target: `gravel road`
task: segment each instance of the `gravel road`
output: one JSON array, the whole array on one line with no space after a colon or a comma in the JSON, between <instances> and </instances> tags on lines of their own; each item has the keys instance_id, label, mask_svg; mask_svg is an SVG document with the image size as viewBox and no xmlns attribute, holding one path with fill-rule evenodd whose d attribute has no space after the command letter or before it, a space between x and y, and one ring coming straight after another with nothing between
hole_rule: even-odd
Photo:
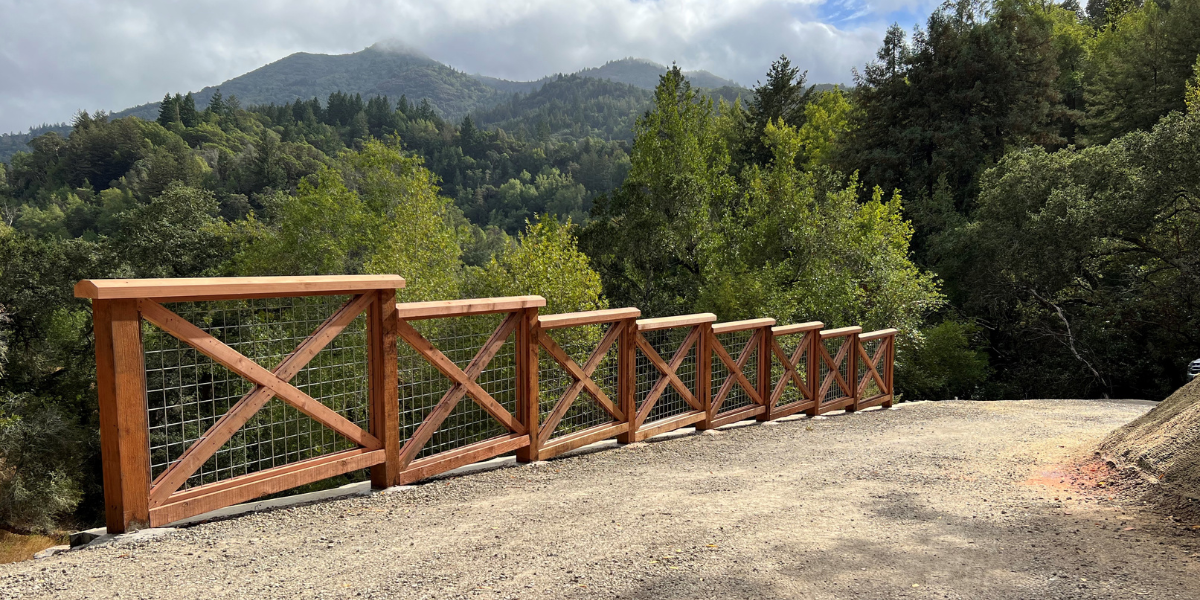
<instances>
[{"instance_id":1,"label":"gravel road","mask_svg":"<svg viewBox=\"0 0 1200 600\"><path fill-rule=\"evenodd\" d=\"M1200 598L1200 524L1181 522L1110 485L1111 475L1086 460L1105 433L1147 410L1146 405L1079 401L905 403L901 408L746 426L431 482L401 491L260 513L181 529L158 540L90 548L40 560L0 566L0 598L773 598Z\"/></svg>"}]
</instances>

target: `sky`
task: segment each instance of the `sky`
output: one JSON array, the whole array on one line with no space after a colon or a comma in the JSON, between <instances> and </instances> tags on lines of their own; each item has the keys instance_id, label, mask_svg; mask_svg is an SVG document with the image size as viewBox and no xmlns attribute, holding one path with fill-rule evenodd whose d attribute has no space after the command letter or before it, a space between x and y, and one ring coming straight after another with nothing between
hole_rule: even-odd
<instances>
[{"instance_id":1,"label":"sky","mask_svg":"<svg viewBox=\"0 0 1200 600\"><path fill-rule=\"evenodd\" d=\"M533 80L552 73L566 73L631 56L668 64L674 61L686 70L704 69L751 87L763 77L771 61L783 53L809 74L809 82L849 83L852 68L871 60L888 25L896 21L907 30L924 20L938 0L395 0L192 0L0 0L0 132L24 131L41 123L69 121L78 110L118 110L219 83L296 52L340 54L358 51L379 41L398 41L460 70L516 80Z\"/></svg>"}]
</instances>

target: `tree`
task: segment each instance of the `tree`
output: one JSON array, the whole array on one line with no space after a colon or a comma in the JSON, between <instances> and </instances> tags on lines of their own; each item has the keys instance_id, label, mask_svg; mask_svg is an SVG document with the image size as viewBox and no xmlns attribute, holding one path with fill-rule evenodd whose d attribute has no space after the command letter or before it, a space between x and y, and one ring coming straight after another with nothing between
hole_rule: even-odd
<instances>
[{"instance_id":1,"label":"tree","mask_svg":"<svg viewBox=\"0 0 1200 600\"><path fill-rule=\"evenodd\" d=\"M161 102L157 122L164 127L168 127L172 123L181 121L180 106L178 99L178 94L174 99L168 92Z\"/></svg>"},{"instance_id":2,"label":"tree","mask_svg":"<svg viewBox=\"0 0 1200 600\"><path fill-rule=\"evenodd\" d=\"M803 125L805 117L805 108L814 95L815 86L805 87L807 73L793 66L786 55L782 55L770 65L765 83L757 84L748 105L744 146L739 163L748 160L765 164L771 157L771 152L761 140L766 126L781 120L794 128Z\"/></svg>"},{"instance_id":3,"label":"tree","mask_svg":"<svg viewBox=\"0 0 1200 600\"><path fill-rule=\"evenodd\" d=\"M735 201L736 179L729 173L730 159L728 148L718 134L712 100L697 96L676 66L663 75L655 92L654 107L637 121L629 174L622 186L607 199L598 200L582 242L604 280L608 297L618 304L637 306L649 317L685 313L695 306L707 259L705 249L712 242L714 217Z\"/></svg>"},{"instance_id":4,"label":"tree","mask_svg":"<svg viewBox=\"0 0 1200 600\"><path fill-rule=\"evenodd\" d=\"M181 99L176 94L176 101L179 105L180 122L186 127L190 128L195 127L199 124L200 120L192 94L189 92Z\"/></svg>"},{"instance_id":5,"label":"tree","mask_svg":"<svg viewBox=\"0 0 1200 600\"><path fill-rule=\"evenodd\" d=\"M1167 8L1151 1L1123 13L1096 38L1085 85L1088 98L1087 138L1090 143L1104 143L1123 134L1139 129L1146 130L1172 110L1184 110L1184 90L1200 49L1200 0L1174 0Z\"/></svg>"}]
</instances>

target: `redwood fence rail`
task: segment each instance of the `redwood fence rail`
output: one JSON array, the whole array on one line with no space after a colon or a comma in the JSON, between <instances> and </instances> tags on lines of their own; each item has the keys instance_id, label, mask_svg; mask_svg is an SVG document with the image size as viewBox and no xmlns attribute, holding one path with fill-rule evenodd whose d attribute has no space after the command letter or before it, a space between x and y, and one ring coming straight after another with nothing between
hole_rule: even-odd
<instances>
[{"instance_id":1,"label":"redwood fence rail","mask_svg":"<svg viewBox=\"0 0 1200 600\"><path fill-rule=\"evenodd\" d=\"M686 426L708 429L746 419L771 420L802 412L810 415L893 404L894 328L864 334L858 326L823 331L820 321L779 326L770 318L720 323L709 313L642 320L636 307L542 316L545 300L539 296L400 303L394 297L406 281L394 275L81 281L74 294L93 302L107 528L115 533L164 524L367 468L374 488L415 482L467 464L514 452L519 462L543 460L601 440L638 441Z\"/></svg>"}]
</instances>

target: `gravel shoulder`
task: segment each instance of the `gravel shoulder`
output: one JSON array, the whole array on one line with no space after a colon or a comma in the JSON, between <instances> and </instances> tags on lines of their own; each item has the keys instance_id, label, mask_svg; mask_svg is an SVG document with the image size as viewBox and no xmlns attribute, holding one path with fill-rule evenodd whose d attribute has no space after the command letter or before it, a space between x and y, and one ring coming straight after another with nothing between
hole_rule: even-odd
<instances>
[{"instance_id":1,"label":"gravel shoulder","mask_svg":"<svg viewBox=\"0 0 1200 600\"><path fill-rule=\"evenodd\" d=\"M0 567L0 598L679 598L1200 598L1200 523L1181 522L1124 490L1091 454L1107 432L1149 410L1144 404L1077 401L923 402L885 410L746 426L436 481L404 490L267 512L188 527L152 541L120 543Z\"/></svg>"}]
</instances>

